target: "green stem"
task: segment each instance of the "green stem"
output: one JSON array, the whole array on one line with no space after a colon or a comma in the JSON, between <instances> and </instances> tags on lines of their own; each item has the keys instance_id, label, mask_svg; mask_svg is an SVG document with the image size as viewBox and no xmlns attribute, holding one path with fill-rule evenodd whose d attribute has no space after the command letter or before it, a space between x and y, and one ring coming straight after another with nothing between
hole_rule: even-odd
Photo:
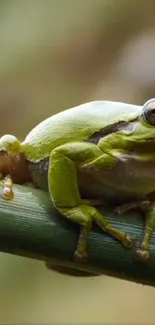
<instances>
[{"instance_id":1,"label":"green stem","mask_svg":"<svg viewBox=\"0 0 155 325\"><path fill-rule=\"evenodd\" d=\"M79 264L74 261L73 256L77 244L79 232L79 227L62 216L55 210L49 197L48 193L33 188L14 185L15 198L10 202L0 198L0 251L8 253L32 258L48 262L48 264L53 264L55 269L60 269L63 267L69 274L98 275L103 274L144 284L155 286L155 236L152 238L150 250L150 259L146 264L135 261L135 253L142 238L143 234L143 220L141 215L137 213L129 212L122 216L119 216L110 210L104 209L101 207L100 211L104 213L111 224L119 229L128 233L135 237L137 241L134 248L130 250L124 249L120 243L100 230L97 226L94 226L90 236L88 251L88 255L89 259L88 263L83 264Z\"/></svg>"}]
</instances>

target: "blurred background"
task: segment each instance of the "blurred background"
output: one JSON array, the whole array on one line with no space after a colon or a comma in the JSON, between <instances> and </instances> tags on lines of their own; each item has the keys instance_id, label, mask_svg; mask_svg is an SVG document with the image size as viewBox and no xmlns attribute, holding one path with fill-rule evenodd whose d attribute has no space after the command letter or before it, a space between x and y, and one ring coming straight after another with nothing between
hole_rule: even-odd
<instances>
[{"instance_id":1,"label":"blurred background","mask_svg":"<svg viewBox=\"0 0 155 325\"><path fill-rule=\"evenodd\" d=\"M0 122L1 134L12 133L22 140L32 127L45 118L55 113L91 100L114 100L138 104L142 104L150 98L155 96L155 0L131 0L87 0L83 1L75 0L32 0L22 1L0 0ZM24 258L4 254L0 254L0 324L80 324L153 324L155 317L154 301L155 297L155 289L107 277L87 278L75 278L55 273L46 269L43 263Z\"/></svg>"}]
</instances>

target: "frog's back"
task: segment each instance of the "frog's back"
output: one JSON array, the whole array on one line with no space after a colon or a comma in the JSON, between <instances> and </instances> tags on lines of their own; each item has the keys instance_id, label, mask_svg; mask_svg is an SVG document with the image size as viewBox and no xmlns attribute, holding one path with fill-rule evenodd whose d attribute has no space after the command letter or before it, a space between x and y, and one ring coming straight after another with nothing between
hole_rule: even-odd
<instances>
[{"instance_id":1,"label":"frog's back","mask_svg":"<svg viewBox=\"0 0 155 325\"><path fill-rule=\"evenodd\" d=\"M124 121L129 121L135 119L140 113L143 107L122 103L117 102L101 101L95 101L87 103L69 109L52 116L48 118L36 126L27 136L25 140L22 144L24 152L28 160L36 162L44 158L49 156L52 150L58 146L68 142L83 141L90 137L94 133L102 129L108 125L115 123L121 120Z\"/></svg>"}]
</instances>

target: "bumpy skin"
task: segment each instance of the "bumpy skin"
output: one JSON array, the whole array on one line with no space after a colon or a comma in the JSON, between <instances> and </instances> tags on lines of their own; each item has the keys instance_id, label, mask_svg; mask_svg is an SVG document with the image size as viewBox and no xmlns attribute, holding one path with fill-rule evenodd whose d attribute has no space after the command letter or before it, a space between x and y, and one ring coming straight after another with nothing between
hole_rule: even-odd
<instances>
[{"instance_id":1,"label":"bumpy skin","mask_svg":"<svg viewBox=\"0 0 155 325\"><path fill-rule=\"evenodd\" d=\"M80 224L81 229L75 257L80 260L84 260L88 257L86 253L88 238L92 225L92 221L96 222L102 229L116 238L126 247L132 247L132 241L131 237L108 224L106 217L101 214L95 207L91 206L91 199L99 199L103 200L108 204L118 205L123 204L118 210L119 214L133 208L139 208L146 213L147 219L145 235L140 248L137 253L141 259L146 260L149 256L149 245L153 231L155 227L155 203L154 199L155 183L155 125L153 112L155 100L153 100L142 107L123 103L99 101L84 104L55 115L47 119L34 128L28 135L25 140L20 145L17 139L12 141L16 146L8 147L8 138L3 137L0 143L0 147L10 153L16 147L16 155L20 154L28 162L30 174L35 185L39 188L49 191L53 202L56 208L65 216L76 223ZM148 106L150 110L148 114L150 121L148 121L144 118L144 114ZM88 199L88 204L84 204L82 199Z\"/></svg>"}]
</instances>

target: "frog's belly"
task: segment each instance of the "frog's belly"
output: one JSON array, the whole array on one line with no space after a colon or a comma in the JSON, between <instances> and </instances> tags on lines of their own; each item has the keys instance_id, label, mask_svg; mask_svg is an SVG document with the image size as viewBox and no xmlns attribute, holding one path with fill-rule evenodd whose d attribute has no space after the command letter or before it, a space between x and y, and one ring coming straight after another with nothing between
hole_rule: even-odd
<instances>
[{"instance_id":1,"label":"frog's belly","mask_svg":"<svg viewBox=\"0 0 155 325\"><path fill-rule=\"evenodd\" d=\"M99 168L94 167L87 169L82 168L78 168L77 172L78 180L78 184L81 195L84 198L101 198L115 204L126 202L131 200L135 200L141 198L145 198L149 194L155 191L155 165L153 162L151 163L139 161L135 159L130 158L125 161L118 161L113 167ZM47 177L48 173L49 159L47 158L37 163L30 163L30 168L34 184L39 188L44 190L48 190L48 186ZM61 189L61 183L60 186Z\"/></svg>"},{"instance_id":2,"label":"frog's belly","mask_svg":"<svg viewBox=\"0 0 155 325\"><path fill-rule=\"evenodd\" d=\"M118 161L113 167L96 169L95 167L86 170L81 168L78 173L78 179L80 191L82 196L87 198L90 197L102 198L109 201L114 204L121 203L128 201L133 200L144 198L151 193L155 191L155 164L152 162L149 163L136 160L136 159L131 158L126 161Z\"/></svg>"}]
</instances>

